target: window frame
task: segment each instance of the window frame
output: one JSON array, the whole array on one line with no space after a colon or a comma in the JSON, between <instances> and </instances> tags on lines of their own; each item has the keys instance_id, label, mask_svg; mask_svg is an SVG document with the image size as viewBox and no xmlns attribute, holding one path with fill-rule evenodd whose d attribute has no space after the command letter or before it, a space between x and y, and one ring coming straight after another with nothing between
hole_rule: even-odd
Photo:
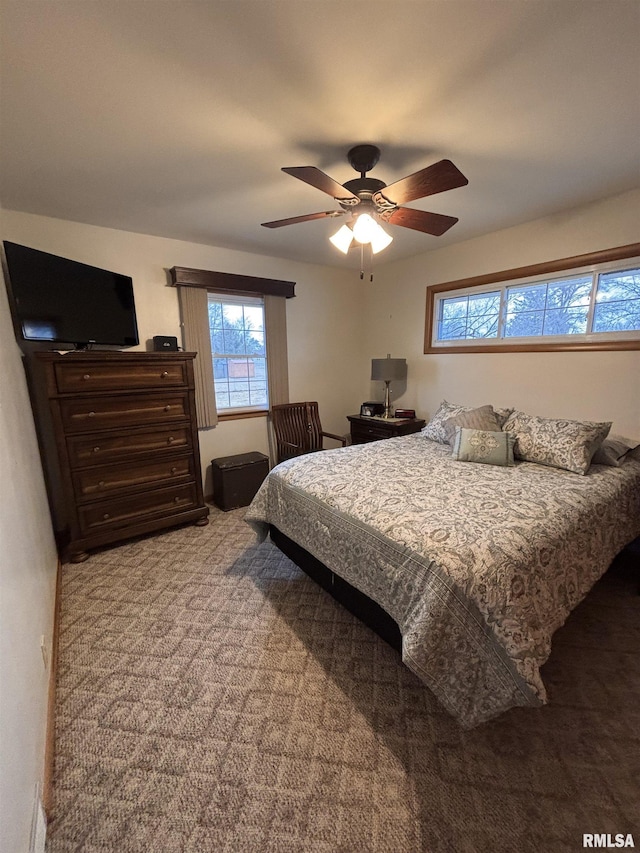
<instances>
[{"instance_id":1,"label":"window frame","mask_svg":"<svg viewBox=\"0 0 640 853\"><path fill-rule=\"evenodd\" d=\"M267 355L266 338L267 334L265 317L264 296L257 293L233 294L207 290L207 306L213 301L223 304L236 305L260 305L262 309L263 326L262 333L264 337L264 355L257 356L265 361L265 379L267 400L266 404L220 408L216 397L216 407L219 420L266 416L269 411L269 387L268 383L269 369ZM215 376L215 355L212 339L211 346L212 365L214 369L214 387L216 383ZM232 357L230 353L225 357ZM247 359L250 355L244 354ZM211 324L209 328L211 333Z\"/></svg>"},{"instance_id":2,"label":"window frame","mask_svg":"<svg viewBox=\"0 0 640 853\"><path fill-rule=\"evenodd\" d=\"M541 283L556 278L569 278L574 275L603 273L627 269L636 259L640 266L640 242L614 248L552 261L429 286L426 289L426 304L424 354L497 352L574 351L635 350L640 349L640 332L619 332L571 334L559 336L539 336L523 338L482 338L436 342L433 338L437 331L438 321L437 314L440 301L448 296L474 294L505 289L510 286ZM592 303L595 292L592 288Z\"/></svg>"}]
</instances>

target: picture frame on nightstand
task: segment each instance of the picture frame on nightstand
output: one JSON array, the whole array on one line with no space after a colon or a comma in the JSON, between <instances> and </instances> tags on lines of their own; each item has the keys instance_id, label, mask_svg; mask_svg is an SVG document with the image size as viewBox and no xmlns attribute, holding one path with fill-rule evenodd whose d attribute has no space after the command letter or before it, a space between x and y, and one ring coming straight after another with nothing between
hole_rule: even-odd
<instances>
[{"instance_id":1,"label":"picture frame on nightstand","mask_svg":"<svg viewBox=\"0 0 640 853\"><path fill-rule=\"evenodd\" d=\"M373 417L383 415L384 411L384 404L374 401L368 401L361 404L360 411L360 417Z\"/></svg>"}]
</instances>

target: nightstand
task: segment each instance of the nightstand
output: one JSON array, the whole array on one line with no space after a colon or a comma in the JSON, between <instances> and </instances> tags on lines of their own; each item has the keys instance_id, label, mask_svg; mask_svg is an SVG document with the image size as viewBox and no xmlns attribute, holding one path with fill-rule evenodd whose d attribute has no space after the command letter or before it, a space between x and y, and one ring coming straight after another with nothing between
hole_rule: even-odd
<instances>
[{"instance_id":1,"label":"nightstand","mask_svg":"<svg viewBox=\"0 0 640 853\"><path fill-rule=\"evenodd\" d=\"M425 419L386 419L379 417L363 417L359 415L346 416L350 423L351 440L353 444L360 444L378 440L407 435L419 432L425 425Z\"/></svg>"}]
</instances>

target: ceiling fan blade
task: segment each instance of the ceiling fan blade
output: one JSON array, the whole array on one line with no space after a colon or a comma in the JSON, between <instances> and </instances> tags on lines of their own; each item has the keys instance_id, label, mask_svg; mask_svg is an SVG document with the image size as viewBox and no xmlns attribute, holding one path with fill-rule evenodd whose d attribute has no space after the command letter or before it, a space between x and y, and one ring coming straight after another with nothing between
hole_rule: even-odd
<instances>
[{"instance_id":1,"label":"ceiling fan blade","mask_svg":"<svg viewBox=\"0 0 640 853\"><path fill-rule=\"evenodd\" d=\"M410 175L384 188L381 192L386 199L396 204L402 204L410 201L456 188L468 184L468 180L450 160L444 159L432 165Z\"/></svg>"},{"instance_id":2,"label":"ceiling fan blade","mask_svg":"<svg viewBox=\"0 0 640 853\"><path fill-rule=\"evenodd\" d=\"M281 170L293 176L339 200L345 200L349 199L359 201L360 198L320 170L312 166L304 166L302 167L283 167Z\"/></svg>"},{"instance_id":3,"label":"ceiling fan blade","mask_svg":"<svg viewBox=\"0 0 640 853\"><path fill-rule=\"evenodd\" d=\"M269 222L261 223L262 226L270 228L276 228L298 223L329 217L338 217L344 215L346 211L337 211L334 210L330 211L321 212L293 217Z\"/></svg>"},{"instance_id":4,"label":"ceiling fan blade","mask_svg":"<svg viewBox=\"0 0 640 853\"><path fill-rule=\"evenodd\" d=\"M392 224L409 228L436 236L441 236L457 222L458 218L441 214L407 208L398 207L383 219Z\"/></svg>"}]
</instances>

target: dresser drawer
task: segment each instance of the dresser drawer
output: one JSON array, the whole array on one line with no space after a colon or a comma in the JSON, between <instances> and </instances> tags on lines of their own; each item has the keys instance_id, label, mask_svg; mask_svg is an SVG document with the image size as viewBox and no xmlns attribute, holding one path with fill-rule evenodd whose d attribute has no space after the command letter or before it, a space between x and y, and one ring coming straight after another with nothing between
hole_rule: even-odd
<instances>
[{"instance_id":1,"label":"dresser drawer","mask_svg":"<svg viewBox=\"0 0 640 853\"><path fill-rule=\"evenodd\" d=\"M126 527L153 517L170 513L176 513L199 506L196 485L193 483L175 487L152 490L124 498L95 502L78 507L79 528L82 534L87 535L102 529Z\"/></svg>"},{"instance_id":2,"label":"dresser drawer","mask_svg":"<svg viewBox=\"0 0 640 853\"><path fill-rule=\"evenodd\" d=\"M160 485L165 481L169 483L195 479L195 474L192 457L181 456L176 458L139 463L102 466L76 471L73 476L75 494L78 501L85 500L123 490L133 490L142 487Z\"/></svg>"},{"instance_id":3,"label":"dresser drawer","mask_svg":"<svg viewBox=\"0 0 640 853\"><path fill-rule=\"evenodd\" d=\"M352 444L360 444L379 440L408 435L418 432L425 426L425 420L416 418L408 419L396 419L380 420L355 415L347 417L350 423Z\"/></svg>"},{"instance_id":4,"label":"dresser drawer","mask_svg":"<svg viewBox=\"0 0 640 853\"><path fill-rule=\"evenodd\" d=\"M60 410L65 432L79 432L96 431L112 427L123 427L164 421L187 420L189 411L188 395L184 394L141 395L94 398L90 400L74 399L60 401Z\"/></svg>"},{"instance_id":5,"label":"dresser drawer","mask_svg":"<svg viewBox=\"0 0 640 853\"><path fill-rule=\"evenodd\" d=\"M144 430L131 430L123 434L105 434L88 437L80 436L70 436L67 441L67 447L70 463L73 468L110 462L117 462L128 458L132 459L148 455L161 450L190 450L192 445L190 428L183 426L171 426Z\"/></svg>"},{"instance_id":6,"label":"dresser drawer","mask_svg":"<svg viewBox=\"0 0 640 853\"><path fill-rule=\"evenodd\" d=\"M367 442L376 440L389 438L391 434L388 429L383 428L374 425L370 426L359 426L352 429L352 441Z\"/></svg>"},{"instance_id":7,"label":"dresser drawer","mask_svg":"<svg viewBox=\"0 0 640 853\"><path fill-rule=\"evenodd\" d=\"M53 366L58 393L90 393L97 391L119 390L125 387L129 389L150 389L158 387L175 387L187 385L186 362L169 359L155 363L135 362L75 363L71 354L68 362L57 363Z\"/></svg>"}]
</instances>

